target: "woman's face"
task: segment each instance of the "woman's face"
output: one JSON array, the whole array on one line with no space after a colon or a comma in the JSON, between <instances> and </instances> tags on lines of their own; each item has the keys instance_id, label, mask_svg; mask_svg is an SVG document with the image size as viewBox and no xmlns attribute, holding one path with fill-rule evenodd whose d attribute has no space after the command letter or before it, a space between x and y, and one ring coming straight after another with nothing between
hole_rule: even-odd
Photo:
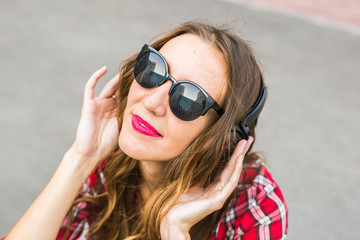
<instances>
[{"instance_id":1,"label":"woman's face","mask_svg":"<svg viewBox=\"0 0 360 240\"><path fill-rule=\"evenodd\" d=\"M134 159L141 160L166 161L174 158L181 154L210 124L211 118L210 112L215 110L210 109L206 114L192 121L184 121L177 118L170 109L169 104L169 90L172 84L169 79L163 85L150 89L143 88L134 80L129 91L127 104L124 114L121 131L118 142L119 146L126 154ZM177 37L166 43L159 51L165 58L169 66L169 74L179 81L182 80L189 80L195 82L208 92L219 104L222 102L226 88L226 64L221 53L215 48L198 37L190 34L186 34ZM136 129L134 121L139 117L150 125L162 136L150 136L143 131Z\"/></svg>"}]
</instances>

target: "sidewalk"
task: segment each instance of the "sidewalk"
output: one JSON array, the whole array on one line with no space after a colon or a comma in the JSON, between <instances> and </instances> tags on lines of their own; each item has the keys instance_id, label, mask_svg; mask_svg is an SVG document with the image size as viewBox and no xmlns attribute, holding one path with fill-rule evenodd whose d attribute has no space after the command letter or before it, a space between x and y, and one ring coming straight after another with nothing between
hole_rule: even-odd
<instances>
[{"instance_id":1,"label":"sidewalk","mask_svg":"<svg viewBox=\"0 0 360 240\"><path fill-rule=\"evenodd\" d=\"M300 18L318 25L322 25L345 29L356 34L360 35L360 0L318 0L316 1L310 0L237 0L225 0L237 4L251 6L249 7L264 9L293 17Z\"/></svg>"},{"instance_id":2,"label":"sidewalk","mask_svg":"<svg viewBox=\"0 0 360 240\"><path fill-rule=\"evenodd\" d=\"M0 162L0 238L7 233L48 182L66 151L73 142L81 110L83 87L92 72L104 65L108 66L109 72L99 85L97 90L118 71L119 63L158 34L183 21L194 19L207 19L214 23L230 22L241 36L251 43L261 64L269 93L267 101L259 121L255 150L264 152L271 173L281 187L289 208L289 240L318 240L359 239L360 211L358 207L360 174L359 136L360 132L360 36L357 32L358 18L352 18L352 10L346 13L351 21L340 19L329 7L324 17L331 17L327 24L321 24L297 13L301 6L288 5L286 1L266 1L268 5L263 4L264 0L257 0L253 3L236 0L229 2L212 0L154 1L131 0L79 1L18 0L14 1L7 0L0 3L0 125L0 149L2 156ZM315 1L317 9L324 10L323 1ZM358 7L350 7L356 14ZM289 11L285 7L294 9Z\"/></svg>"}]
</instances>

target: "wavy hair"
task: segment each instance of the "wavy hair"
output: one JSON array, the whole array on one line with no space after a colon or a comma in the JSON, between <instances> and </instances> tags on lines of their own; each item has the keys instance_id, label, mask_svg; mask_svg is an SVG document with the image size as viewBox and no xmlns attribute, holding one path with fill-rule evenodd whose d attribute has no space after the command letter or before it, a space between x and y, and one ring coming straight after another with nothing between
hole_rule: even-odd
<instances>
[{"instance_id":1,"label":"wavy hair","mask_svg":"<svg viewBox=\"0 0 360 240\"><path fill-rule=\"evenodd\" d=\"M239 139L229 138L230 131L234 131L234 124L240 121L252 107L260 93L261 81L261 73L255 57L249 44L226 28L197 22L186 22L171 30L163 35L151 45L158 50L171 39L183 34L194 34L210 44L221 52L227 65L227 77L226 96L220 104L226 112L219 118L212 113L215 121L192 142L185 151L173 160L162 162L164 173L155 190L146 202L136 203L136 189L141 178L138 162L132 159L119 149L107 160L104 172L106 183L106 191L96 196L85 196L81 194L74 202L73 207L80 202L86 202L91 205L90 219L94 219L89 225L89 233L92 239L147 239L151 240L160 239L160 221L166 213L165 206L172 206L181 195L188 189L195 186L205 187L210 185L214 180L217 174L224 168ZM131 84L134 80L133 71L137 53L123 62L120 71L120 79L117 91L119 131L121 130L123 115L127 102L127 98ZM190 231L191 239L204 239L216 225L226 205L223 208L211 214L198 223ZM248 166L258 158L255 153L247 153L244 162L244 167ZM257 120L249 126L255 140L255 128ZM70 209L68 215L69 219L67 229L69 229L73 213Z\"/></svg>"}]
</instances>

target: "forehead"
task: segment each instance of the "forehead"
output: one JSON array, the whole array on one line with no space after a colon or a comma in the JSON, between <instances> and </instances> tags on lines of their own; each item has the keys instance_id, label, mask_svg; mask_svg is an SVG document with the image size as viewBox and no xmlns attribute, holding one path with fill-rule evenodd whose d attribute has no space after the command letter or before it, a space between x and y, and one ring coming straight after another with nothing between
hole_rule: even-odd
<instances>
[{"instance_id":1,"label":"forehead","mask_svg":"<svg viewBox=\"0 0 360 240\"><path fill-rule=\"evenodd\" d=\"M169 66L169 72L176 80L189 80L198 84L203 88L219 103L222 101L226 90L227 65L221 52L210 44L194 35L188 34L184 34L172 39L165 44L159 51L165 58Z\"/></svg>"}]
</instances>

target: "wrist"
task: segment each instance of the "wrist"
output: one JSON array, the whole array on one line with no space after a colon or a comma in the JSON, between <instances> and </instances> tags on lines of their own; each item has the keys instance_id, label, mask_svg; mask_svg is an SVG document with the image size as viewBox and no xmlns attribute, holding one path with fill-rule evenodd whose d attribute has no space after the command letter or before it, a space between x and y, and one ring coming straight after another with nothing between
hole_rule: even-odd
<instances>
[{"instance_id":1,"label":"wrist","mask_svg":"<svg viewBox=\"0 0 360 240\"><path fill-rule=\"evenodd\" d=\"M65 154L62 163L75 171L78 173L80 178L83 179L87 179L87 178L94 170L98 162L96 159L86 156L82 155L72 148L70 148Z\"/></svg>"},{"instance_id":2,"label":"wrist","mask_svg":"<svg viewBox=\"0 0 360 240\"><path fill-rule=\"evenodd\" d=\"M167 239L176 240L190 240L191 238L190 239L189 229L172 224L166 221L166 219L165 219L161 222L160 227L161 239L164 240L169 240Z\"/></svg>"}]
</instances>

